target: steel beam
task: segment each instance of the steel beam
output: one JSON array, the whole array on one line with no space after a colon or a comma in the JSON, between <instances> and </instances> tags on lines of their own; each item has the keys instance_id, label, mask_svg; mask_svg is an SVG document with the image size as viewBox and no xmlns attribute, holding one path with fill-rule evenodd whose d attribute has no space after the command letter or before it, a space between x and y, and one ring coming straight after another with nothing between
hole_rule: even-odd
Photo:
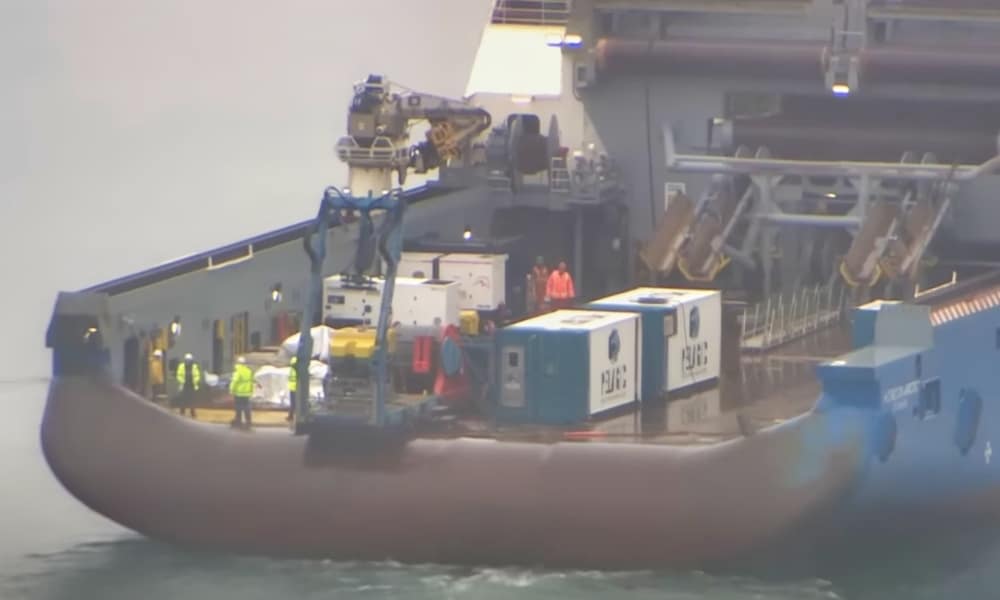
<instances>
[{"instance_id":1,"label":"steel beam","mask_svg":"<svg viewBox=\"0 0 1000 600\"><path fill-rule=\"evenodd\" d=\"M850 177L866 176L877 179L890 179L914 181L939 181L951 178L957 181L967 181L1000 170L1000 156L996 156L981 165L941 165L843 161L823 161L753 158L740 158L677 154L674 133L668 124L663 129L666 167L676 171L711 173L735 175L794 175L805 176Z\"/></svg>"},{"instance_id":2,"label":"steel beam","mask_svg":"<svg viewBox=\"0 0 1000 600\"><path fill-rule=\"evenodd\" d=\"M802 214L776 213L765 213L756 215L753 217L769 224L780 225L799 225L823 227L851 227L860 226L861 219L849 216L833 216Z\"/></svg>"}]
</instances>

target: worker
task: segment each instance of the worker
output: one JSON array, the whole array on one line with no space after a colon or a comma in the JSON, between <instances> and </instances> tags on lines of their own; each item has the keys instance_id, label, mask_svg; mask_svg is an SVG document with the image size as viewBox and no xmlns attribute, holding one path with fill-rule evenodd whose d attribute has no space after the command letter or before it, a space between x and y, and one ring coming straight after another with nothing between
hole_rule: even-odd
<instances>
[{"instance_id":1,"label":"worker","mask_svg":"<svg viewBox=\"0 0 1000 600\"><path fill-rule=\"evenodd\" d=\"M527 292L527 309L529 313L539 313L545 310L545 300L547 293L547 286L550 275L549 268L545 265L543 256L536 256L536 263L526 277L528 281L526 288Z\"/></svg>"},{"instance_id":2,"label":"worker","mask_svg":"<svg viewBox=\"0 0 1000 600\"><path fill-rule=\"evenodd\" d=\"M149 361L149 368L151 392L151 400L156 401L164 394L164 382L163 353L161 349L155 349Z\"/></svg>"},{"instance_id":3,"label":"worker","mask_svg":"<svg viewBox=\"0 0 1000 600\"><path fill-rule=\"evenodd\" d=\"M546 301L551 303L554 308L567 308L571 306L575 296L575 291L572 277L568 271L565 261L560 261L557 270L553 271L547 280L546 293Z\"/></svg>"},{"instance_id":4,"label":"worker","mask_svg":"<svg viewBox=\"0 0 1000 600\"><path fill-rule=\"evenodd\" d=\"M252 427L251 407L250 402L255 383L253 371L247 366L245 357L238 356L230 384L230 392L234 399L235 416L231 424L235 427L244 427L248 429Z\"/></svg>"},{"instance_id":5,"label":"worker","mask_svg":"<svg viewBox=\"0 0 1000 600\"><path fill-rule=\"evenodd\" d=\"M195 394L199 390L201 378L201 373L199 365L194 362L192 353L186 353L182 363L178 365L176 373L176 379L178 386L178 394L175 400L175 404L180 410L180 414L184 416L185 408L189 409L192 418L196 418L196 413L194 405L195 401Z\"/></svg>"},{"instance_id":6,"label":"worker","mask_svg":"<svg viewBox=\"0 0 1000 600\"><path fill-rule=\"evenodd\" d=\"M297 356L292 356L290 363L288 373L289 410L286 420L290 422L293 420L295 412L297 385L297 372L296 368L297 362Z\"/></svg>"}]
</instances>

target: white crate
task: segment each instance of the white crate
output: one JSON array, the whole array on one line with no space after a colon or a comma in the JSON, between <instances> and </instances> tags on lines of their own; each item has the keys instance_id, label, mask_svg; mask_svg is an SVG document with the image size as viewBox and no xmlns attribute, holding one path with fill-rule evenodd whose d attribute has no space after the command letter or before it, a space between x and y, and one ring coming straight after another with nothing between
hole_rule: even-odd
<instances>
[{"instance_id":1,"label":"white crate","mask_svg":"<svg viewBox=\"0 0 1000 600\"><path fill-rule=\"evenodd\" d=\"M720 374L721 352L721 325L722 315L721 294L717 291L692 291L676 300L676 332L667 338L667 371L668 391L672 392L696 384L718 379Z\"/></svg>"},{"instance_id":2,"label":"white crate","mask_svg":"<svg viewBox=\"0 0 1000 600\"><path fill-rule=\"evenodd\" d=\"M506 300L506 266L508 254L489 254L451 253L438 258L440 279L456 281L460 283L460 309L465 310L493 310Z\"/></svg>"},{"instance_id":3,"label":"white crate","mask_svg":"<svg viewBox=\"0 0 1000 600\"><path fill-rule=\"evenodd\" d=\"M372 289L360 289L348 287L339 275L327 278L324 282L323 303L323 319L355 319L360 320L367 325L373 325L377 324L383 280L379 279L374 280Z\"/></svg>"},{"instance_id":4,"label":"white crate","mask_svg":"<svg viewBox=\"0 0 1000 600\"><path fill-rule=\"evenodd\" d=\"M397 277L393 300L393 323L398 322L405 327L428 327L438 324L442 326L450 324L458 326L460 322L459 293L460 286L457 282Z\"/></svg>"},{"instance_id":5,"label":"white crate","mask_svg":"<svg viewBox=\"0 0 1000 600\"><path fill-rule=\"evenodd\" d=\"M430 327L435 325L435 320L440 318L440 324L460 325L459 286L458 282L445 282L422 278L396 277L392 307L394 321L406 326ZM345 285L339 276L327 278L324 284L324 318L361 320L364 324L373 326L377 324L384 282L382 278L374 279L372 289L356 289Z\"/></svg>"},{"instance_id":6,"label":"white crate","mask_svg":"<svg viewBox=\"0 0 1000 600\"><path fill-rule=\"evenodd\" d=\"M708 290L641 287L593 301L587 306L601 310L621 310L639 312L647 322L644 339L644 357L647 369L647 380L643 382L646 394L677 391L695 384L717 379L720 373L721 347L721 293L717 290ZM654 327L652 321L661 319L662 324ZM653 332L663 329L663 338Z\"/></svg>"}]
</instances>

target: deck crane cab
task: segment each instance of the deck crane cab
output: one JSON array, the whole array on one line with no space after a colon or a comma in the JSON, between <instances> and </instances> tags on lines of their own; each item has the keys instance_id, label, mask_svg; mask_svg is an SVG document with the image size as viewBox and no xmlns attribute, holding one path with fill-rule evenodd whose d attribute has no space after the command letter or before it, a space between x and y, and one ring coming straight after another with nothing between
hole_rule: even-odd
<instances>
[{"instance_id":1,"label":"deck crane cab","mask_svg":"<svg viewBox=\"0 0 1000 600\"><path fill-rule=\"evenodd\" d=\"M311 437L319 431L356 432L366 429L378 433L390 422L395 422L389 406L389 363L388 348L392 301L397 267L402 253L404 202L399 192L409 170L424 173L442 166L455 166L471 161L472 141L490 127L491 117L488 112L467 102L407 90L398 94L383 76L374 74L355 86L348 114L348 134L337 141L336 154L349 168L349 187L325 189L314 225L303 241L311 267L304 315L317 315L323 284L323 272L328 228L349 219L359 219L360 230L357 251L349 272L344 274L345 280L356 286L371 286L375 283L368 274L377 252L386 265L383 282L370 372L371 408L363 415L324 414L311 410L307 402L297 402L295 414L295 433L309 433ZM308 368L312 354L312 338L309 327L304 326L297 354L298 398L309 398ZM431 123L425 140L409 146L409 126L420 119ZM392 173L397 175L398 186L392 185Z\"/></svg>"},{"instance_id":2,"label":"deck crane cab","mask_svg":"<svg viewBox=\"0 0 1000 600\"><path fill-rule=\"evenodd\" d=\"M409 90L398 93L393 91L392 84L382 76L373 74L354 87L354 94L348 113L347 134L339 139L336 146L337 156L349 166L349 189L364 196L365 190L372 190L376 193L393 188L391 174L395 171L399 187L404 184L409 170L422 174L442 166L472 161L472 141L490 127L492 121L490 113L467 102ZM409 128L418 121L427 121L430 126L423 141L409 146Z\"/></svg>"}]
</instances>

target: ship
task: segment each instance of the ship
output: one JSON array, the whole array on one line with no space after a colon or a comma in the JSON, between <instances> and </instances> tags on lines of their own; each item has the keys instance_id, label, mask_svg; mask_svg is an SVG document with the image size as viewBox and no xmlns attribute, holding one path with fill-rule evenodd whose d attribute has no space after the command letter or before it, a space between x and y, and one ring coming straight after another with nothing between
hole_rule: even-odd
<instances>
[{"instance_id":1,"label":"ship","mask_svg":"<svg viewBox=\"0 0 1000 600\"><path fill-rule=\"evenodd\" d=\"M1000 382L993 364L1000 349L1000 274L982 256L997 244L998 94L997 10L986 2L769 0L497 1L485 26L465 98L451 99L402 88L377 73L357 84L336 155L350 167L347 185L325 189L315 218L57 298L45 342L53 351L53 373L41 429L42 450L54 475L81 503L134 531L184 546L277 556L612 569L715 566L790 556L855 557L861 548L955 550L942 542L996 530L1000 489L990 443L1000 424L990 404ZM255 357L284 373L295 355L300 394L288 426L242 431L203 417L228 409L225 378L237 356ZM205 370L200 419L172 413L151 384L151 360L169 375L190 352ZM576 288L574 306L553 311L532 309L528 273L537 259L568 262ZM409 172L437 174L425 184L406 187ZM408 143L414 122L427 123L424 141ZM289 406L279 390L275 420L282 425Z\"/></svg>"}]
</instances>

